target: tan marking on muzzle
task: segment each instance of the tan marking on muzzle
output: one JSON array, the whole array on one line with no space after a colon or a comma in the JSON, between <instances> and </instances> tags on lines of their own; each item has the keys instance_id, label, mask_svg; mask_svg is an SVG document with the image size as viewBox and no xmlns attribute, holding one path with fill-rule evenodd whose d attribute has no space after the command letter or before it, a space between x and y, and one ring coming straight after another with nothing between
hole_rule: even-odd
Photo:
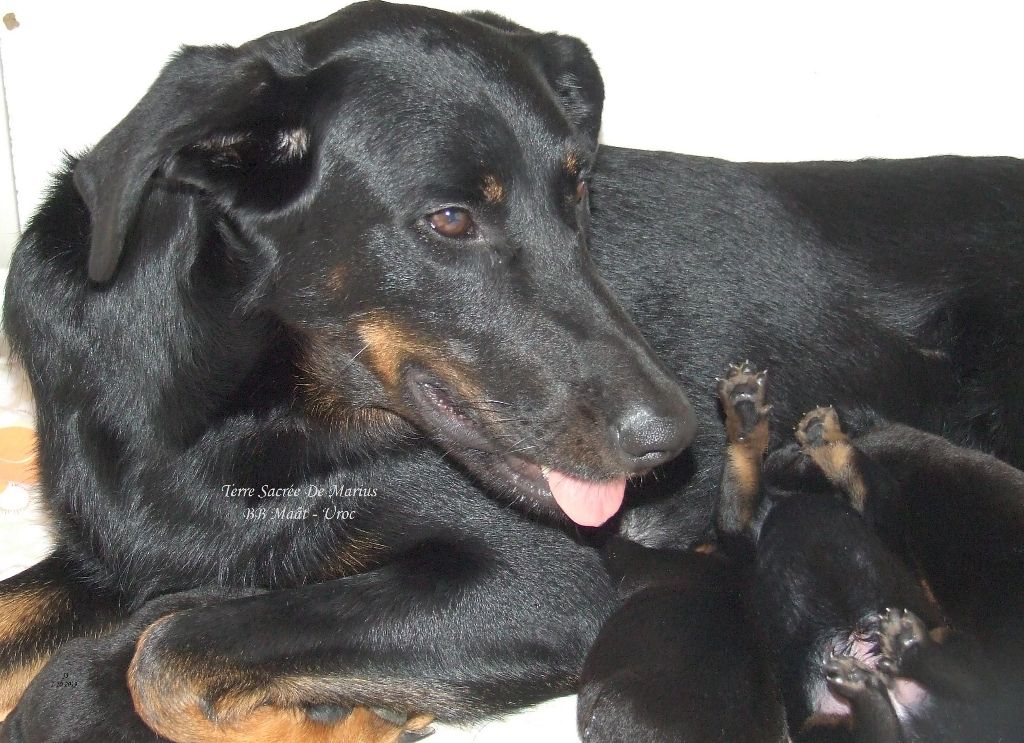
<instances>
[{"instance_id":1,"label":"tan marking on muzzle","mask_svg":"<svg viewBox=\"0 0 1024 743\"><path fill-rule=\"evenodd\" d=\"M365 356L379 379L388 387L398 387L403 366L414 360L426 361L434 356L434 351L430 346L401 327L394 321L382 314L378 314L358 324L357 329L359 336L367 345Z\"/></svg>"},{"instance_id":2,"label":"tan marking on muzzle","mask_svg":"<svg viewBox=\"0 0 1024 743\"><path fill-rule=\"evenodd\" d=\"M337 385L338 362L333 360L339 349L346 346L344 337L341 333L307 337L304 352L297 362L302 377L297 385L306 409L311 416L330 425L346 430L354 429L365 435L382 439L392 437L404 424L397 415L388 410L373 406L354 406L343 394ZM353 362L351 358L341 364Z\"/></svg>"},{"instance_id":3,"label":"tan marking on muzzle","mask_svg":"<svg viewBox=\"0 0 1024 743\"><path fill-rule=\"evenodd\" d=\"M460 396L468 400L479 399L482 395L479 387L466 372L459 368L451 359L444 356L437 344L408 330L384 313L376 313L361 321L357 326L357 333L366 345L365 356L371 368L385 386L393 390L400 385L403 368L412 362L423 366Z\"/></svg>"},{"instance_id":4,"label":"tan marking on muzzle","mask_svg":"<svg viewBox=\"0 0 1024 743\"><path fill-rule=\"evenodd\" d=\"M334 348L343 342L341 337L324 336L310 336L306 341L303 353L297 362L302 378L298 385L309 412L315 417L324 420L336 420L340 411L350 412L351 407L331 382L335 373L331 359Z\"/></svg>"}]
</instances>

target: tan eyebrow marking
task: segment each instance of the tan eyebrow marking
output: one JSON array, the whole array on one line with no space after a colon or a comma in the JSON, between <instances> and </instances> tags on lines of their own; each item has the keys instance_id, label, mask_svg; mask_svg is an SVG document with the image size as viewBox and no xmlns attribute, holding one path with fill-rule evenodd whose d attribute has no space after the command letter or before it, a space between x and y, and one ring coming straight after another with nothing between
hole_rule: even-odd
<instances>
[{"instance_id":1,"label":"tan eyebrow marking","mask_svg":"<svg viewBox=\"0 0 1024 743\"><path fill-rule=\"evenodd\" d=\"M330 270L325 283L328 289L335 292L339 292L344 289L347 275L346 264L338 264Z\"/></svg>"},{"instance_id":2,"label":"tan eyebrow marking","mask_svg":"<svg viewBox=\"0 0 1024 743\"><path fill-rule=\"evenodd\" d=\"M576 154L571 152L566 156L565 164L566 172L573 177L578 176L580 172L580 165L578 157Z\"/></svg>"},{"instance_id":3,"label":"tan eyebrow marking","mask_svg":"<svg viewBox=\"0 0 1024 743\"><path fill-rule=\"evenodd\" d=\"M485 199L488 203L496 203L502 201L505 196L505 189L503 185L494 175L489 174L484 177L483 181L484 187L483 192Z\"/></svg>"}]
</instances>

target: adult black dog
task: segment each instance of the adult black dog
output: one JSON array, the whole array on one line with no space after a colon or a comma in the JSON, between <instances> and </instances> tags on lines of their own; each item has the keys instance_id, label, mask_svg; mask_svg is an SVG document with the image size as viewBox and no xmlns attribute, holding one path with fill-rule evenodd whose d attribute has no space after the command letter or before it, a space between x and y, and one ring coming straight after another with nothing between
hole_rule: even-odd
<instances>
[{"instance_id":1,"label":"adult black dog","mask_svg":"<svg viewBox=\"0 0 1024 743\"><path fill-rule=\"evenodd\" d=\"M571 524L598 526L618 511L629 479L629 507L613 525L646 544L684 546L704 535L721 465L721 435L711 426L694 440L694 420L715 420L714 402L700 391L723 357L749 354L772 366L779 425L826 398L929 429L1021 463L1024 457L1022 358L1024 169L1017 161L947 159L897 163L761 166L595 147L603 93L597 67L577 39L528 32L500 19L373 3L236 48L189 48L172 61L149 93L118 127L62 176L18 247L6 293L5 326L28 369L37 401L43 488L59 526L59 551L43 564L5 583L0 597L1 699L12 704L48 657L64 645L26 691L2 731L11 740L146 740L148 725L174 740L339 740L352 720L338 712L355 703L464 720L572 690L587 648L617 600L594 550ZM95 638L138 607L145 607L116 633ZM693 408L677 385L693 381ZM149 601L194 586L198 593ZM636 477L669 462L656 477Z\"/></svg>"}]
</instances>

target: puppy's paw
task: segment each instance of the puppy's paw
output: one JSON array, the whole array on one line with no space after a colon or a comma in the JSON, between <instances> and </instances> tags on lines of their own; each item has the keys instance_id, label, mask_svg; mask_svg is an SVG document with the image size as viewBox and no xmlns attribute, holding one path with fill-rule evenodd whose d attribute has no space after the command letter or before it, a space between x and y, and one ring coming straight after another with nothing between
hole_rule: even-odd
<instances>
[{"instance_id":1,"label":"puppy's paw","mask_svg":"<svg viewBox=\"0 0 1024 743\"><path fill-rule=\"evenodd\" d=\"M758 371L749 360L741 364L729 364L725 377L718 380L717 393L725 415L727 436L730 443L740 443L755 442L766 447L768 430L767 415L771 408L766 402L767 370Z\"/></svg>"},{"instance_id":2,"label":"puppy's paw","mask_svg":"<svg viewBox=\"0 0 1024 743\"><path fill-rule=\"evenodd\" d=\"M916 646L929 641L928 631L923 621L913 613L905 609L891 608L876 617L873 635L881 653L878 663L879 669L893 676L900 675L900 670L907 652Z\"/></svg>"},{"instance_id":3,"label":"puppy's paw","mask_svg":"<svg viewBox=\"0 0 1024 743\"><path fill-rule=\"evenodd\" d=\"M837 412L830 406L816 408L805 415L796 427L795 436L801 449L817 466L828 481L836 488L843 493L851 506L860 513L864 513L868 492L867 484L863 476L864 457L852 444L843 429Z\"/></svg>"},{"instance_id":4,"label":"puppy's paw","mask_svg":"<svg viewBox=\"0 0 1024 743\"><path fill-rule=\"evenodd\" d=\"M842 698L852 700L866 693L886 688L886 680L881 673L864 662L852 656L840 655L833 655L825 662L824 667L825 678L829 689Z\"/></svg>"},{"instance_id":5,"label":"puppy's paw","mask_svg":"<svg viewBox=\"0 0 1024 743\"><path fill-rule=\"evenodd\" d=\"M815 448L838 443L848 443L848 439L843 430L837 414L832 406L817 408L805 414L797 426L795 435L798 442L806 449Z\"/></svg>"}]
</instances>

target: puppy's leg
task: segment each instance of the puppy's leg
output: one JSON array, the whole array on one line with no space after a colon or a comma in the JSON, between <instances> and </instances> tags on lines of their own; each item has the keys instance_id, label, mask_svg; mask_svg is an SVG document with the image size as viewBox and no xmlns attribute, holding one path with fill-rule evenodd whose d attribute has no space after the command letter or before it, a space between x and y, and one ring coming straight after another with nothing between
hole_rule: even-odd
<instances>
[{"instance_id":1,"label":"puppy's leg","mask_svg":"<svg viewBox=\"0 0 1024 743\"><path fill-rule=\"evenodd\" d=\"M58 553L0 583L0 720L6 717L17 703L24 690L58 647L72 637L100 631L116 622L115 600L107 599L73 577L73 564Z\"/></svg>"},{"instance_id":2,"label":"puppy's leg","mask_svg":"<svg viewBox=\"0 0 1024 743\"><path fill-rule=\"evenodd\" d=\"M943 438L898 424L886 425L850 442L840 429L834 411L828 408L810 412L801 423L797 436L805 450L832 483L844 491L888 544L922 573L939 604L957 626L993 646L1024 647L1024 625L1019 619L1024 613L1024 497L1024 473L986 454L956 446Z\"/></svg>"},{"instance_id":3,"label":"puppy's leg","mask_svg":"<svg viewBox=\"0 0 1024 743\"><path fill-rule=\"evenodd\" d=\"M896 423L856 438L856 446L892 475L900 487L893 497L872 498L867 511L873 524L919 568L952 625L969 637L977 638L991 662L993 683L987 685L989 727L1005 731L1004 740L1024 738L1024 646L1024 473L991 456L955 445L942 438Z\"/></svg>"},{"instance_id":4,"label":"puppy's leg","mask_svg":"<svg viewBox=\"0 0 1024 743\"><path fill-rule=\"evenodd\" d=\"M849 702L852 711L853 725L853 742L858 743L900 743L904 740L899 720L890 700L886 677L882 673L852 656L835 656L825 663L826 678L829 689Z\"/></svg>"},{"instance_id":5,"label":"puppy's leg","mask_svg":"<svg viewBox=\"0 0 1024 743\"><path fill-rule=\"evenodd\" d=\"M134 642L143 627L164 613L192 605L202 597L184 595L180 597L164 597L151 602L134 615L108 631L72 638L59 647L24 692L17 706L0 726L0 740L4 743L54 743L68 741L79 743L153 743L163 740L145 726L132 709L126 693L124 674L134 648ZM214 596L222 596L224 591L217 591Z\"/></svg>"},{"instance_id":6,"label":"puppy's leg","mask_svg":"<svg viewBox=\"0 0 1024 743\"><path fill-rule=\"evenodd\" d=\"M761 466L769 443L770 429L767 415L770 409L766 402L766 371L757 372L753 365L748 361L742 364L730 365L724 378L719 381L717 390L724 414L727 440L726 462L719 497L715 505L715 524L720 536L754 539L753 526L761 494Z\"/></svg>"},{"instance_id":7,"label":"puppy's leg","mask_svg":"<svg viewBox=\"0 0 1024 743\"><path fill-rule=\"evenodd\" d=\"M939 601L958 626L994 646L1005 646L1002 650L1024 649L1024 590L1024 473L986 454L953 445L947 440L903 425L891 425L857 438L856 446L892 474L899 485L899 494L873 517L888 532L892 532L925 573Z\"/></svg>"},{"instance_id":8,"label":"puppy's leg","mask_svg":"<svg viewBox=\"0 0 1024 743\"><path fill-rule=\"evenodd\" d=\"M937 694L963 700L973 700L981 697L983 684L980 672L983 662L981 655L972 648L968 640L945 628L937 628L929 632L924 623L912 612L902 609L890 609L882 614L872 617L868 621L878 642L882 655L878 661L878 669L893 676L911 679Z\"/></svg>"},{"instance_id":9,"label":"puppy's leg","mask_svg":"<svg viewBox=\"0 0 1024 743\"><path fill-rule=\"evenodd\" d=\"M848 498L850 505L863 515L870 494L882 493L889 494L897 487L891 477L853 444L843 430L835 409L831 407L821 407L807 413L798 424L795 435L804 453L810 457L834 487L838 488Z\"/></svg>"}]
</instances>

